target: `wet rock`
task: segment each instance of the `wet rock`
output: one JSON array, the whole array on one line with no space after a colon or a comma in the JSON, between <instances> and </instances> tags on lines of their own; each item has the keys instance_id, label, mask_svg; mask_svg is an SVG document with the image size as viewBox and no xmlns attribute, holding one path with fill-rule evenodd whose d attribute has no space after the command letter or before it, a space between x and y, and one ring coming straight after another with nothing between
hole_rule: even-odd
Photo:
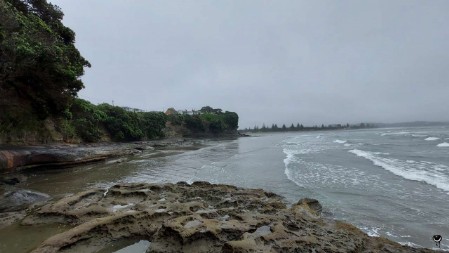
<instances>
[{"instance_id":1,"label":"wet rock","mask_svg":"<svg viewBox=\"0 0 449 253\"><path fill-rule=\"evenodd\" d=\"M322 210L322 206L317 199L312 199L308 198L304 198L299 200L296 204L292 206L292 211L293 213L299 215L297 216L302 216L306 215L310 216L314 218L318 218L321 214Z\"/></svg>"},{"instance_id":2,"label":"wet rock","mask_svg":"<svg viewBox=\"0 0 449 253\"><path fill-rule=\"evenodd\" d=\"M352 225L337 221L320 218L321 206L316 199L303 199L291 207L287 207L282 198L274 193L267 193L259 189L245 189L232 186L211 184L207 182L196 182L190 185L185 183L156 185L152 184L130 184L116 185L108 189L93 189L48 203L26 217L22 223L29 225L51 223L68 223L74 228L48 238L33 253L64 251L68 249L72 252L97 252L113 241L125 239L144 240L151 241L146 252L306 252L434 252L426 249L415 249L381 238L370 237Z\"/></svg>"},{"instance_id":3,"label":"wet rock","mask_svg":"<svg viewBox=\"0 0 449 253\"><path fill-rule=\"evenodd\" d=\"M35 203L42 202L48 200L50 197L46 194L22 189L18 189L20 190L9 191L3 194L0 198L0 212L6 212L19 211L25 209L31 205Z\"/></svg>"},{"instance_id":4,"label":"wet rock","mask_svg":"<svg viewBox=\"0 0 449 253\"><path fill-rule=\"evenodd\" d=\"M152 146L146 145L140 145L134 148L141 151L150 150L152 150L156 149Z\"/></svg>"},{"instance_id":5,"label":"wet rock","mask_svg":"<svg viewBox=\"0 0 449 253\"><path fill-rule=\"evenodd\" d=\"M0 229L1 229L10 225L22 219L26 216L26 212L24 211L15 211L11 212L6 212L0 213Z\"/></svg>"},{"instance_id":6,"label":"wet rock","mask_svg":"<svg viewBox=\"0 0 449 253\"><path fill-rule=\"evenodd\" d=\"M13 171L17 168L28 168L51 167L64 167L77 165L86 163L102 161L112 158L136 154L141 151L135 150L133 145L119 144L112 144L106 145L89 146L85 145L75 146L49 146L45 147L41 146L29 147L17 147L0 150L0 172L3 171L9 172Z\"/></svg>"},{"instance_id":7,"label":"wet rock","mask_svg":"<svg viewBox=\"0 0 449 253\"><path fill-rule=\"evenodd\" d=\"M15 178L10 178L1 180L1 183L8 185L15 185L19 183L21 181L18 178L14 177Z\"/></svg>"},{"instance_id":8,"label":"wet rock","mask_svg":"<svg viewBox=\"0 0 449 253\"><path fill-rule=\"evenodd\" d=\"M69 145L28 146L0 146L0 172L11 172L17 169L23 168L58 167L64 167L77 165L94 162L103 161L114 158L140 154L144 151L150 152L156 148L162 149L177 148L189 146L195 145L190 141L174 139L166 139L161 140L131 143L99 143L91 144ZM119 159L114 162L122 162L126 159Z\"/></svg>"}]
</instances>

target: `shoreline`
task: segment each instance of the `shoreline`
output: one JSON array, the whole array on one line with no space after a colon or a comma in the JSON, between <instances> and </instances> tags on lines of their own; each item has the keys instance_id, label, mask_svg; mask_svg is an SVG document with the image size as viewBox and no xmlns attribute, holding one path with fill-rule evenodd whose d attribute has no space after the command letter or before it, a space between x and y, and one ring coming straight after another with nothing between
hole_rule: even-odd
<instances>
[{"instance_id":1,"label":"shoreline","mask_svg":"<svg viewBox=\"0 0 449 253\"><path fill-rule=\"evenodd\" d=\"M48 167L46 168L63 168L104 161L115 158L136 155L148 150L175 149L192 148L198 142L202 140L206 140L209 138L168 138L166 139L123 143L111 142L72 144L65 144L61 143L40 145L26 145L20 146L0 145L0 175L27 169Z\"/></svg>"}]
</instances>

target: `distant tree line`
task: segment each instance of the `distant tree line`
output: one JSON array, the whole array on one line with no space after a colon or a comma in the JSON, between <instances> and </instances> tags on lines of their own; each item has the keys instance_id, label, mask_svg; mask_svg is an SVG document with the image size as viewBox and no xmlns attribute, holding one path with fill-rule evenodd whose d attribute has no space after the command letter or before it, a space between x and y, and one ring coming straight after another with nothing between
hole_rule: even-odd
<instances>
[{"instance_id":1,"label":"distant tree line","mask_svg":"<svg viewBox=\"0 0 449 253\"><path fill-rule=\"evenodd\" d=\"M374 124L366 123L354 124L350 125L349 123L345 124L334 124L326 125L322 124L321 126L316 125L312 126L304 126L298 123L296 125L292 123L288 128L284 123L280 128L277 124L272 124L271 126L267 126L264 124L260 127L256 125L252 128L246 128L240 131L245 132L276 132L299 131L308 131L327 130L350 129L372 128L377 126Z\"/></svg>"}]
</instances>

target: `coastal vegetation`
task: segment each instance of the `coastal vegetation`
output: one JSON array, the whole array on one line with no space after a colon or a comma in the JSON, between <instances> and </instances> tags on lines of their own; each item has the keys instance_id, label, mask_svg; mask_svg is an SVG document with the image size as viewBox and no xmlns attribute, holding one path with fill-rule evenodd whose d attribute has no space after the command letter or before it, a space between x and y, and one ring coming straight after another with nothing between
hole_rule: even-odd
<instances>
[{"instance_id":1,"label":"coastal vegetation","mask_svg":"<svg viewBox=\"0 0 449 253\"><path fill-rule=\"evenodd\" d=\"M191 134L191 135L214 134L229 133L233 133L237 130L238 126L238 120L239 118L237 113L227 111L223 112L220 108L215 109L209 106L204 106L198 111L181 111L179 112L171 108L167 110L168 120L172 126L177 127L182 127L189 131L187 135Z\"/></svg>"},{"instance_id":2,"label":"coastal vegetation","mask_svg":"<svg viewBox=\"0 0 449 253\"><path fill-rule=\"evenodd\" d=\"M81 56L75 45L75 33L69 28L62 24L63 13L59 8L43 0L1 0L0 5L0 99L2 111L1 116L2 122L9 121L11 127L15 127L22 122L16 120L25 116L41 120L45 119L50 116L57 116L62 115L72 102L78 91L85 87L80 79L84 72L84 67L90 67L90 63Z\"/></svg>"},{"instance_id":3,"label":"coastal vegetation","mask_svg":"<svg viewBox=\"0 0 449 253\"><path fill-rule=\"evenodd\" d=\"M7 136L21 136L29 134L34 135L43 135L42 131L45 127L47 119L64 116L78 93L84 86L80 78L84 72L84 67L90 67L90 63L83 58L75 46L75 33L69 28L62 24L63 13L60 9L44 0L0 0L0 135Z\"/></svg>"},{"instance_id":4,"label":"coastal vegetation","mask_svg":"<svg viewBox=\"0 0 449 253\"><path fill-rule=\"evenodd\" d=\"M63 13L60 8L44 0L0 0L0 143L42 143L58 141L71 142L126 141L146 140L165 137L167 131L177 136L213 135L236 132L238 125L238 114L206 106L193 115L181 113L167 115L162 112L146 112L138 109L116 106L105 103L96 105L77 97L78 92L84 87L81 77L84 73L84 67L92 67L75 47L75 32L62 24Z\"/></svg>"},{"instance_id":5,"label":"coastal vegetation","mask_svg":"<svg viewBox=\"0 0 449 253\"><path fill-rule=\"evenodd\" d=\"M79 136L83 141L90 142L95 142L100 140L105 136L110 137L111 140L118 141L129 141L158 138L164 136L163 131L166 121L165 113L159 112L145 112L138 110L128 110L118 106L114 106L104 103L97 106L85 100L80 99L76 99L69 112L71 114L64 120L71 130L65 132L68 137L74 137Z\"/></svg>"}]
</instances>

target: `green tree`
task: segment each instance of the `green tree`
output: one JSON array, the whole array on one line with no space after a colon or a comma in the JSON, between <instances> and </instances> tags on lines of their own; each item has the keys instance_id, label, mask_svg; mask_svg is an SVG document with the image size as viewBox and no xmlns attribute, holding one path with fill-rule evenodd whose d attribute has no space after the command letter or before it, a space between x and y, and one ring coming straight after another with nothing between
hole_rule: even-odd
<instances>
[{"instance_id":1,"label":"green tree","mask_svg":"<svg viewBox=\"0 0 449 253\"><path fill-rule=\"evenodd\" d=\"M76 99L73 104L71 108L71 114L73 114L73 125L78 136L82 139L87 142L95 142L100 140L102 135L102 123L106 120L107 116L103 111L99 110L96 106L85 100L80 99Z\"/></svg>"},{"instance_id":2,"label":"green tree","mask_svg":"<svg viewBox=\"0 0 449 253\"><path fill-rule=\"evenodd\" d=\"M42 120L51 115L61 115L70 105L77 92L84 87L80 77L84 72L84 67L90 67L90 63L80 55L74 44L75 40L75 33L62 24L63 13L58 7L49 3L45 0L0 0L0 100L11 101L13 97L25 106L29 106Z\"/></svg>"},{"instance_id":3,"label":"green tree","mask_svg":"<svg viewBox=\"0 0 449 253\"><path fill-rule=\"evenodd\" d=\"M205 106L201 108L200 111L202 113L213 113L214 111L215 110L211 107L209 106Z\"/></svg>"},{"instance_id":4,"label":"green tree","mask_svg":"<svg viewBox=\"0 0 449 253\"><path fill-rule=\"evenodd\" d=\"M113 140L120 141L130 141L139 140L144 137L144 132L141 126L139 114L135 112L129 112L122 108L117 106L112 106L108 104L101 104L97 107L107 115L104 121L104 125L110 134Z\"/></svg>"},{"instance_id":5,"label":"green tree","mask_svg":"<svg viewBox=\"0 0 449 253\"><path fill-rule=\"evenodd\" d=\"M163 130L165 127L165 123L166 125L167 118L165 114L161 112L144 112L140 113L136 113L141 116L140 124L140 128L142 128L144 134L147 139L159 138L164 136Z\"/></svg>"},{"instance_id":6,"label":"green tree","mask_svg":"<svg viewBox=\"0 0 449 253\"><path fill-rule=\"evenodd\" d=\"M239 117L237 113L233 112L226 111L223 115L223 120L227 130L236 130L238 129L238 125Z\"/></svg>"},{"instance_id":7,"label":"green tree","mask_svg":"<svg viewBox=\"0 0 449 253\"><path fill-rule=\"evenodd\" d=\"M204 132L205 130L205 128L201 119L198 115L190 116L192 115L184 115L184 125L190 130L194 132Z\"/></svg>"}]
</instances>

